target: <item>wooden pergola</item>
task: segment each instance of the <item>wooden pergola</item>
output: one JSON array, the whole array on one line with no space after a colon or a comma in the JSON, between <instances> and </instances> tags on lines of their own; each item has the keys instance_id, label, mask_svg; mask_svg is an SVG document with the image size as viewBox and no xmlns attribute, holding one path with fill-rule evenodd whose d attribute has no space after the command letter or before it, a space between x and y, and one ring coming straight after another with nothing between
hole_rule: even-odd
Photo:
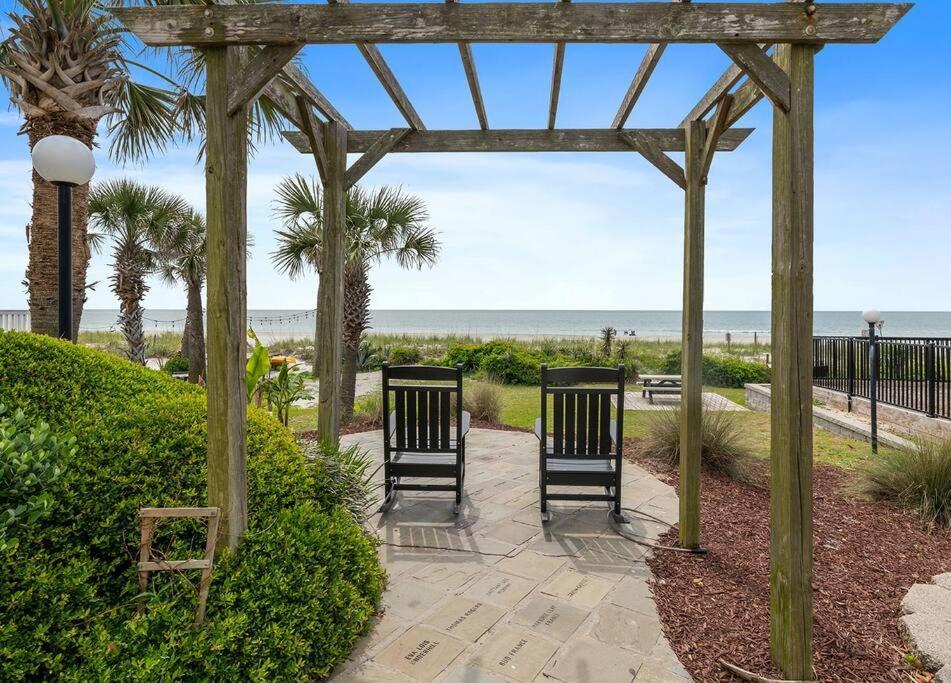
<instances>
[{"instance_id":1,"label":"wooden pergola","mask_svg":"<svg viewBox=\"0 0 951 683\"><path fill-rule=\"evenodd\" d=\"M732 126L764 96L773 104L772 342L773 346L771 473L771 647L774 660L788 679L812 678L812 482L813 110L814 56L825 43L876 43L912 7L909 3L812 3L799 0L771 3L644 2L580 3L363 3L329 0L327 5L275 4L236 5L220 0L219 4L116 9L115 15L148 46L197 46L206 55L206 167L208 246L208 422L209 504L227 511L221 524L226 542L236 545L246 527L246 246L247 118L249 105L264 92L299 130L285 135L301 152L313 154L324 190L324 261L319 291L319 429L323 439L338 440L346 191L388 153L441 152L638 152L685 192L681 431L680 542L684 548L701 549L699 513L704 222L705 187L715 152L734 150L752 131ZM471 42L552 43L554 52L547 128L531 130L491 130L471 49ZM645 43L650 45L611 123L603 129L569 130L555 128L566 43ZM428 130L380 52L377 43L457 43L480 126L478 130ZM291 61L305 44L355 44L406 121L406 128L358 132ZM633 129L624 126L668 44L713 43L734 62L675 128ZM678 165L667 153L685 152L685 166ZM347 153L362 154L348 168Z\"/></svg>"}]
</instances>

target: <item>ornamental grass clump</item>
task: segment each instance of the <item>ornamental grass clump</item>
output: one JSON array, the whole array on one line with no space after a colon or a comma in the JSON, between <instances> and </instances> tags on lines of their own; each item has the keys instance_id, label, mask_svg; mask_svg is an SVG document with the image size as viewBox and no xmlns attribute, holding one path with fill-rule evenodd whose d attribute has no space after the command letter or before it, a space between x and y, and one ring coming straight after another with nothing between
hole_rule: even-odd
<instances>
[{"instance_id":1,"label":"ornamental grass clump","mask_svg":"<svg viewBox=\"0 0 951 683\"><path fill-rule=\"evenodd\" d=\"M860 490L875 500L891 502L913 511L920 516L927 525L951 530L951 440L920 439L913 445L876 456L865 464L860 474Z\"/></svg>"},{"instance_id":2,"label":"ornamental grass clump","mask_svg":"<svg viewBox=\"0 0 951 683\"><path fill-rule=\"evenodd\" d=\"M752 456L752 450L734 413L727 411L714 411L704 410L702 417L702 440L701 463L704 468L726 474L734 479L745 480L750 477L749 461ZM680 408L651 412L646 435L638 445L637 452L645 457L651 458L672 466L678 466L680 459Z\"/></svg>"},{"instance_id":3,"label":"ornamental grass clump","mask_svg":"<svg viewBox=\"0 0 951 683\"><path fill-rule=\"evenodd\" d=\"M470 413L473 419L496 424L500 422L502 406L502 394L500 388L495 383L484 382L465 387L463 398L463 408Z\"/></svg>"}]
</instances>

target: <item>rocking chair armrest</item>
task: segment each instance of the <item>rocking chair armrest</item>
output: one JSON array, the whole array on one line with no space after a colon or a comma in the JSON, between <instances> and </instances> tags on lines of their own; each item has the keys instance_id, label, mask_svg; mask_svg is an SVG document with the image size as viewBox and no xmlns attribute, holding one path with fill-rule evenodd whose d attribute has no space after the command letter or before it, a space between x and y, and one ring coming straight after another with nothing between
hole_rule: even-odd
<instances>
[{"instance_id":1,"label":"rocking chair armrest","mask_svg":"<svg viewBox=\"0 0 951 683\"><path fill-rule=\"evenodd\" d=\"M535 419L534 426L534 433L537 439L542 440L541 431L541 418L539 417Z\"/></svg>"},{"instance_id":2,"label":"rocking chair armrest","mask_svg":"<svg viewBox=\"0 0 951 683\"><path fill-rule=\"evenodd\" d=\"M470 412L466 411L461 411L461 433L463 438L467 435L470 429L471 420L471 416Z\"/></svg>"},{"instance_id":3,"label":"rocking chair armrest","mask_svg":"<svg viewBox=\"0 0 951 683\"><path fill-rule=\"evenodd\" d=\"M609 424L609 432L611 439L612 443L617 444L618 440L617 427L617 420L611 420Z\"/></svg>"}]
</instances>

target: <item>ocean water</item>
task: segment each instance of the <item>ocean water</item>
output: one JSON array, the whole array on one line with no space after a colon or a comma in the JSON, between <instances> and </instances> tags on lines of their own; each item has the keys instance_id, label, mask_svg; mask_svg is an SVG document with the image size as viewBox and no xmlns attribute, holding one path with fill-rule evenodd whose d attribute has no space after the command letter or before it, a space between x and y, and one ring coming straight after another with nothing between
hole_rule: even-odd
<instances>
[{"instance_id":1,"label":"ocean water","mask_svg":"<svg viewBox=\"0 0 951 683\"><path fill-rule=\"evenodd\" d=\"M463 310L374 310L371 314L371 331L380 333L451 334L487 337L516 336L552 337L595 336L605 326L615 327L621 337L633 331L638 338L657 339L678 338L681 332L681 311ZM724 338L729 332L736 341L750 339L756 334L762 341L769 337L770 311L705 311L704 316L704 335L710 339ZM308 337L314 333L313 310L249 310L249 322L255 331L271 338L293 336ZM886 336L930 336L951 337L951 312L882 312ZM859 311L817 311L814 315L814 335L858 335L865 326ZM181 330L184 322L184 310L146 310L146 332ZM119 311L90 309L83 312L82 330L113 329Z\"/></svg>"}]
</instances>

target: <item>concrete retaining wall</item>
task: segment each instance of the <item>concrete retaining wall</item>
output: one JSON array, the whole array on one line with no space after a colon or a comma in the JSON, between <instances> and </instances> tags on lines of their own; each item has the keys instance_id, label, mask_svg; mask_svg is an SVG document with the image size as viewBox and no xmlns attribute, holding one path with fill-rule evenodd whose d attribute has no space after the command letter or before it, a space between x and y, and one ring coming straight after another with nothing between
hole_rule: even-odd
<instances>
[{"instance_id":1,"label":"concrete retaining wall","mask_svg":"<svg viewBox=\"0 0 951 683\"><path fill-rule=\"evenodd\" d=\"M867 442L871 440L869 424L860 419L820 406L813 406L813 422L816 427L845 437ZM746 407L752 410L769 413L770 409L770 385L748 384L745 387L745 399ZM879 442L883 445L893 447L899 447L911 445L907 440L888 431L883 430L883 425L880 420L879 433Z\"/></svg>"}]
</instances>

